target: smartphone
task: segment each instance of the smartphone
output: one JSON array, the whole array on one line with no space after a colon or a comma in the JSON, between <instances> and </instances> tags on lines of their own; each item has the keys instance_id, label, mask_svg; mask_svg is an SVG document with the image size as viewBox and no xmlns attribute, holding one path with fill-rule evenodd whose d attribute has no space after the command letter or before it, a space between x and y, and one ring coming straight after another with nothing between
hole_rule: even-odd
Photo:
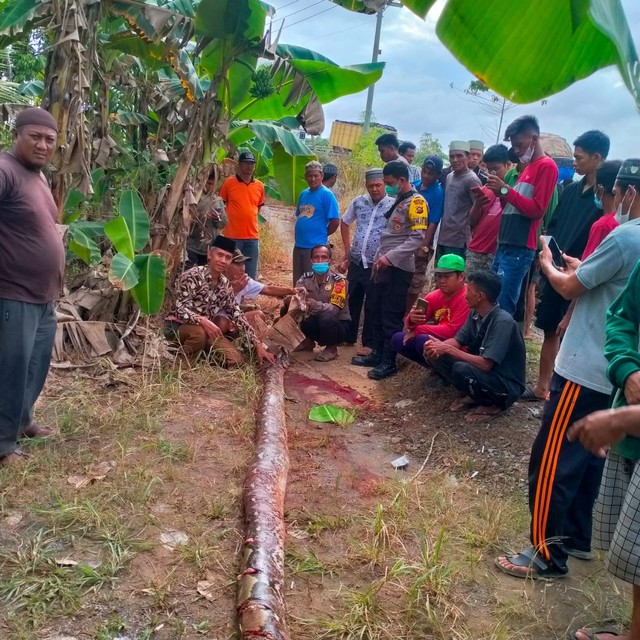
<instances>
[{"instance_id":1,"label":"smartphone","mask_svg":"<svg viewBox=\"0 0 640 640\"><path fill-rule=\"evenodd\" d=\"M562 269L566 267L566 263L562 257L562 252L553 236L542 236L545 242L549 247L551 251L552 255L552 260L555 267L559 269Z\"/></svg>"},{"instance_id":2,"label":"smartphone","mask_svg":"<svg viewBox=\"0 0 640 640\"><path fill-rule=\"evenodd\" d=\"M423 312L426 315L428 307L428 303L429 302L424 299L418 298L416 302L416 308Z\"/></svg>"}]
</instances>

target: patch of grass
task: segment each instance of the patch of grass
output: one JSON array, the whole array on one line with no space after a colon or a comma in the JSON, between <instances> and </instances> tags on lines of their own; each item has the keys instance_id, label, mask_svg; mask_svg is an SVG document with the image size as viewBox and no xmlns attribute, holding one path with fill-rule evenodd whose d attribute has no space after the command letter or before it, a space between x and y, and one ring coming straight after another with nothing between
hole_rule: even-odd
<instances>
[{"instance_id":1,"label":"patch of grass","mask_svg":"<svg viewBox=\"0 0 640 640\"><path fill-rule=\"evenodd\" d=\"M102 549L106 556L96 567L80 562L73 564L68 560L69 550L65 551L65 544L50 531L40 529L33 537L20 540L16 548L10 550L0 549L0 566L3 578L0 584L0 599L12 614L22 616L29 621L34 629L42 624L52 615L72 615L78 611L84 598L91 592L110 584L113 579L126 564L129 554L126 548L111 541Z\"/></svg>"},{"instance_id":2,"label":"patch of grass","mask_svg":"<svg viewBox=\"0 0 640 640\"><path fill-rule=\"evenodd\" d=\"M306 549L302 553L287 549L285 557L285 565L295 574L302 574L322 576L328 575L330 576L334 575L333 569L328 565L320 561L314 552Z\"/></svg>"}]
</instances>

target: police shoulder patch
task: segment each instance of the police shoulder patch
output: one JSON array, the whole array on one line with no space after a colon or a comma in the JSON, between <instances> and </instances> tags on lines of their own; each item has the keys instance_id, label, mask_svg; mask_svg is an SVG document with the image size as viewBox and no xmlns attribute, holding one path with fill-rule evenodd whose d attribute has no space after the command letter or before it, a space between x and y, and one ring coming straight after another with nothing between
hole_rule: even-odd
<instances>
[{"instance_id":1,"label":"police shoulder patch","mask_svg":"<svg viewBox=\"0 0 640 640\"><path fill-rule=\"evenodd\" d=\"M423 230L427 228L428 218L428 206L424 197L420 195L416 195L412 197L409 206L409 218L412 230Z\"/></svg>"}]
</instances>

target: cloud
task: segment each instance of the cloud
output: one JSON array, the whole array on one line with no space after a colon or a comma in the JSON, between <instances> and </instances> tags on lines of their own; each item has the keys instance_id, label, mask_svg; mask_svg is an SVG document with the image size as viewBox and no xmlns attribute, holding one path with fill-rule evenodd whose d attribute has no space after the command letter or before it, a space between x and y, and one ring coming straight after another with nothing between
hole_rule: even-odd
<instances>
[{"instance_id":1,"label":"cloud","mask_svg":"<svg viewBox=\"0 0 640 640\"><path fill-rule=\"evenodd\" d=\"M384 14L380 60L387 62L385 72L375 88L374 113L377 121L397 127L401 138L418 141L422 132L430 132L446 146L451 139L480 137L488 143L494 142L489 131L497 127L497 116L488 114L481 107L450 86L462 89L474 78L436 38L435 25L447 0L438 0L424 22L406 9L388 8ZM617 70L609 67L549 98L547 104L517 105L505 115L505 124L519 115L533 112L539 119L543 130L561 135L571 143L579 134L589 129L601 129L612 138L611 158L640 157L640 115ZM319 15L330 3L306 0L310 7L285 22L319 14L283 31L282 41L299 44L318 50L339 64L354 64L370 61L376 17L351 13L339 8ZM342 98L326 106L327 136L333 119L358 120L364 111L367 91ZM633 33L640 31L640 4L635 0L621 0ZM296 3L279 13L285 14L300 6ZM279 0L276 5L284 6L288 0Z\"/></svg>"}]
</instances>

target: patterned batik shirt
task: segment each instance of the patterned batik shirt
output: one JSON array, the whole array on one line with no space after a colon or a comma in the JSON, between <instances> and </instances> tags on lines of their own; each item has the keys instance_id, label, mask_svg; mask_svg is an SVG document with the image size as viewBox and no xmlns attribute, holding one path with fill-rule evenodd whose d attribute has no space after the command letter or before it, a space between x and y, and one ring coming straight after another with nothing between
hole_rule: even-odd
<instances>
[{"instance_id":1,"label":"patterned batik shirt","mask_svg":"<svg viewBox=\"0 0 640 640\"><path fill-rule=\"evenodd\" d=\"M238 333L253 342L255 337L253 330L245 318L235 299L234 293L229 281L224 275L220 275L217 282L213 281L209 266L205 265L192 268L187 271L179 278L175 312L169 319L184 324L198 325L196 317L201 316L205 317L212 321L217 315L224 314L234 323Z\"/></svg>"},{"instance_id":2,"label":"patterned batik shirt","mask_svg":"<svg viewBox=\"0 0 640 640\"><path fill-rule=\"evenodd\" d=\"M364 269L371 268L378 248L381 234L385 230L388 220L384 217L395 201L392 197L385 195L380 202L374 204L370 196L367 194L356 197L351 203L342 218L342 222L350 226L354 221L356 224L350 250L350 260L357 264L361 263Z\"/></svg>"}]
</instances>

